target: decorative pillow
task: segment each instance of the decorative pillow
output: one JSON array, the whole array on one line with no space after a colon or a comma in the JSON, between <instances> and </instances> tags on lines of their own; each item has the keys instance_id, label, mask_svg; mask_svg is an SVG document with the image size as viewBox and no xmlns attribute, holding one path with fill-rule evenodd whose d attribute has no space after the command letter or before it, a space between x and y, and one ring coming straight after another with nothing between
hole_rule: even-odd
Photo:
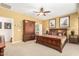
<instances>
[{"instance_id":1,"label":"decorative pillow","mask_svg":"<svg viewBox=\"0 0 79 59\"><path fill-rule=\"evenodd\" d=\"M63 36L63 33L59 32L58 35L59 36Z\"/></svg>"}]
</instances>

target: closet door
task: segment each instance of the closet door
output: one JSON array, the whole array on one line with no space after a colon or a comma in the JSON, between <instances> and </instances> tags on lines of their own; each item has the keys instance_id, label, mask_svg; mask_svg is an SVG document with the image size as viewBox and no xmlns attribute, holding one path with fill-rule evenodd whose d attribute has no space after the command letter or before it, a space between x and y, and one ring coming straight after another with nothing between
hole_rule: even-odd
<instances>
[{"instance_id":1,"label":"closet door","mask_svg":"<svg viewBox=\"0 0 79 59\"><path fill-rule=\"evenodd\" d=\"M35 39L35 22L26 20L24 20L23 23L23 41L26 41Z\"/></svg>"}]
</instances>

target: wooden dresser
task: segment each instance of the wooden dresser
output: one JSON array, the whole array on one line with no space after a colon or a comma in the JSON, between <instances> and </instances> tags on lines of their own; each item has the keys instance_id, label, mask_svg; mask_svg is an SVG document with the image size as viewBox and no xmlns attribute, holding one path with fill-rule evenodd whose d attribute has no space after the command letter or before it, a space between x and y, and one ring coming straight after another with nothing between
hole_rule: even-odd
<instances>
[{"instance_id":1,"label":"wooden dresser","mask_svg":"<svg viewBox=\"0 0 79 59\"><path fill-rule=\"evenodd\" d=\"M4 56L4 47L5 47L4 43L0 43L0 56Z\"/></svg>"},{"instance_id":2,"label":"wooden dresser","mask_svg":"<svg viewBox=\"0 0 79 59\"><path fill-rule=\"evenodd\" d=\"M35 22L34 21L24 20L23 23L23 40L24 42L27 41L35 39Z\"/></svg>"}]
</instances>

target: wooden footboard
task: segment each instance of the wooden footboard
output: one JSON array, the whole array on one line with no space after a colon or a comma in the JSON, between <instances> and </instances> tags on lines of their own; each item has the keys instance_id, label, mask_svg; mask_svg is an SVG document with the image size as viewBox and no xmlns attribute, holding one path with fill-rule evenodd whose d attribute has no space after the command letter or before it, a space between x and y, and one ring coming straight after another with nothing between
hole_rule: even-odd
<instances>
[{"instance_id":1,"label":"wooden footboard","mask_svg":"<svg viewBox=\"0 0 79 59\"><path fill-rule=\"evenodd\" d=\"M48 37L40 36L36 36L36 43L39 43L47 46L57 50L62 53L62 51L64 44L62 47L61 40L62 39Z\"/></svg>"}]
</instances>

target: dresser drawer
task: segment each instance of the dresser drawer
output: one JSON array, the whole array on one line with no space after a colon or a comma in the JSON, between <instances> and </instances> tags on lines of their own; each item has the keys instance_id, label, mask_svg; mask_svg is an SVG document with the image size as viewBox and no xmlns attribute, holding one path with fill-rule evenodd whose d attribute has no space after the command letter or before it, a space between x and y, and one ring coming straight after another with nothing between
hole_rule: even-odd
<instances>
[{"instance_id":1,"label":"dresser drawer","mask_svg":"<svg viewBox=\"0 0 79 59\"><path fill-rule=\"evenodd\" d=\"M4 48L1 48L0 51L0 56L3 56L4 54Z\"/></svg>"}]
</instances>

